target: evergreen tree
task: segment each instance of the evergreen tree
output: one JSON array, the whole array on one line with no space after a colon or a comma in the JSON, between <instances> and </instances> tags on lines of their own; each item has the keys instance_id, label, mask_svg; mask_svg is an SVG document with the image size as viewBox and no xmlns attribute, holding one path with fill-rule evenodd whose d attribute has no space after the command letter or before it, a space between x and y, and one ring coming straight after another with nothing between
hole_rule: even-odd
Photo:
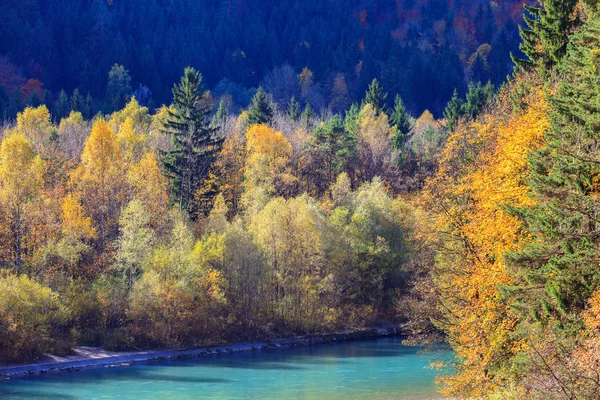
<instances>
[{"instance_id":1,"label":"evergreen tree","mask_svg":"<svg viewBox=\"0 0 600 400\"><path fill-rule=\"evenodd\" d=\"M179 84L175 85L172 91L174 111L169 111L167 119L162 130L172 138L172 149L163 153L162 162L166 174L170 179L170 187L173 200L184 210L193 215L193 198L196 191L207 175L210 167L221 147L224 138L217 138L215 129L210 127L209 118L212 107L202 92L202 75L194 69L189 67L184 70L184 74Z\"/></svg>"},{"instance_id":2,"label":"evergreen tree","mask_svg":"<svg viewBox=\"0 0 600 400\"><path fill-rule=\"evenodd\" d=\"M215 114L212 121L214 126L221 126L226 120L228 116L229 112L224 100L222 98L216 113Z\"/></svg>"},{"instance_id":3,"label":"evergreen tree","mask_svg":"<svg viewBox=\"0 0 600 400\"><path fill-rule=\"evenodd\" d=\"M55 118L59 121L70 113L71 108L68 97L65 91L62 89L54 105L54 114Z\"/></svg>"},{"instance_id":4,"label":"evergreen tree","mask_svg":"<svg viewBox=\"0 0 600 400\"><path fill-rule=\"evenodd\" d=\"M248 110L248 122L251 124L262 124L271 125L273 121L274 111L273 107L262 87L260 87L256 93Z\"/></svg>"},{"instance_id":5,"label":"evergreen tree","mask_svg":"<svg viewBox=\"0 0 600 400\"><path fill-rule=\"evenodd\" d=\"M317 128L313 131L313 139L311 142L311 148L319 179L317 179L318 185L323 189L330 187L335 181L338 174L345 170L352 162L356 155L356 137L346 130L340 117L336 116Z\"/></svg>"},{"instance_id":6,"label":"evergreen tree","mask_svg":"<svg viewBox=\"0 0 600 400\"><path fill-rule=\"evenodd\" d=\"M458 91L455 89L452 97L445 109L443 115L446 120L446 126L449 131L453 131L455 128L458 121L463 114L464 102L459 96Z\"/></svg>"},{"instance_id":7,"label":"evergreen tree","mask_svg":"<svg viewBox=\"0 0 600 400\"><path fill-rule=\"evenodd\" d=\"M472 118L476 118L483 110L483 109L493 98L495 94L494 86L489 81L484 87L480 82L476 83L471 82L468 87L468 90L466 96L466 101L463 106L463 115L466 115Z\"/></svg>"},{"instance_id":8,"label":"evergreen tree","mask_svg":"<svg viewBox=\"0 0 600 400\"><path fill-rule=\"evenodd\" d=\"M600 221L597 214L600 209L600 149L597 144L600 139L600 83L597 72L599 62L597 50L600 46L600 18L593 15L581 31L572 36L566 56L558 68L561 76L555 95L551 99L550 128L545 137L545 146L530 156L530 184L536 205L526 209L512 210L523 219L535 239L520 252L509 254L508 259L523 271L518 274L525 276L524 289L516 291L517 306L537 320L548 321L552 318L559 321L558 329L565 330L578 318L578 313L586 306L588 298L600 283L600 270L597 265L600 252Z\"/></svg>"},{"instance_id":9,"label":"evergreen tree","mask_svg":"<svg viewBox=\"0 0 600 400\"><path fill-rule=\"evenodd\" d=\"M520 48L528 59L519 59L511 55L516 65L525 69L530 69L535 66L541 67L541 72L548 71L559 62L565 54L570 32L574 24L580 23L573 20L573 14L574 8L578 2L577 0L544 0L541 7L535 7L525 4L525 8L529 15L524 14L525 28L520 26L519 30L522 41Z\"/></svg>"},{"instance_id":10,"label":"evergreen tree","mask_svg":"<svg viewBox=\"0 0 600 400\"><path fill-rule=\"evenodd\" d=\"M375 78L369 86L364 98L363 102L363 106L367 104L371 104L374 108L378 114L386 111L387 92L385 93L378 80Z\"/></svg>"},{"instance_id":11,"label":"evergreen tree","mask_svg":"<svg viewBox=\"0 0 600 400\"><path fill-rule=\"evenodd\" d=\"M312 117L313 119L314 114L313 110L309 103L307 103L303 112L302 113L301 118L302 124L308 132L311 123Z\"/></svg>"},{"instance_id":12,"label":"evergreen tree","mask_svg":"<svg viewBox=\"0 0 600 400\"><path fill-rule=\"evenodd\" d=\"M349 132L354 135L358 135L358 122L360 115L360 109L357 104L353 104L346 112L345 119L344 118L345 129Z\"/></svg>"},{"instance_id":13,"label":"evergreen tree","mask_svg":"<svg viewBox=\"0 0 600 400\"><path fill-rule=\"evenodd\" d=\"M390 121L391 125L395 128L396 132L393 140L393 144L395 149L399 149L403 147L412 129L412 123L411 118L407 111L403 102L400 96L396 94L394 109L390 117Z\"/></svg>"},{"instance_id":14,"label":"evergreen tree","mask_svg":"<svg viewBox=\"0 0 600 400\"><path fill-rule=\"evenodd\" d=\"M289 103L287 111L287 114L291 119L296 120L300 117L300 104L295 98L295 96L292 96Z\"/></svg>"},{"instance_id":15,"label":"evergreen tree","mask_svg":"<svg viewBox=\"0 0 600 400\"><path fill-rule=\"evenodd\" d=\"M75 89L72 94L70 100L70 106L71 110L76 111L83 112L85 108L85 100L81 94L80 93L79 89Z\"/></svg>"},{"instance_id":16,"label":"evergreen tree","mask_svg":"<svg viewBox=\"0 0 600 400\"><path fill-rule=\"evenodd\" d=\"M109 77L106 92L106 99L107 105L110 111L114 111L122 109L128 101L128 99L132 92L131 83L131 78L129 75L129 71L125 69L122 65L114 64L108 75Z\"/></svg>"}]
</instances>

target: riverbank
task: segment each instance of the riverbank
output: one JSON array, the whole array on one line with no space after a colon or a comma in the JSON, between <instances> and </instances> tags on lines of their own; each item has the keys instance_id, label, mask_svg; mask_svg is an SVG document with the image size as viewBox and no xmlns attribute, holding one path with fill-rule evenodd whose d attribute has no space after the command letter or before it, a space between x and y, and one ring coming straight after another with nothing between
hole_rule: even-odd
<instances>
[{"instance_id":1,"label":"riverbank","mask_svg":"<svg viewBox=\"0 0 600 400\"><path fill-rule=\"evenodd\" d=\"M75 348L75 355L64 357L48 356L48 360L39 361L35 363L5 366L0 366L0 380L19 378L35 375L77 371L87 369L119 367L144 362L209 356L258 351L266 351L301 346L318 345L349 341L398 335L398 331L394 328L372 328L325 334L312 335L294 338L286 338L264 341L240 343L183 350L179 349L130 352L109 352L100 348L82 347Z\"/></svg>"}]
</instances>

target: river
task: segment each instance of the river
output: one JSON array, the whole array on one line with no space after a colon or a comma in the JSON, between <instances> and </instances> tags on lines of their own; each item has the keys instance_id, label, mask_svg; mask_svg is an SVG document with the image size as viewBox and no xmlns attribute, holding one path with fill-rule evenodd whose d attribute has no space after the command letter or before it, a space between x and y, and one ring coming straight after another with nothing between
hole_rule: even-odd
<instances>
[{"instance_id":1,"label":"river","mask_svg":"<svg viewBox=\"0 0 600 400\"><path fill-rule=\"evenodd\" d=\"M333 345L296 348L265 352L249 353L172 361L137 364L127 367L108 368L27 378L0 382L1 399L46 399L50 400L109 399L127 400L153 399L302 399L335 400L339 399L398 400L414 400L439 399L434 382L437 372L429 367L430 362L449 357L447 352L427 353L423 354L416 348L403 346L399 338L384 338L373 340L341 343Z\"/></svg>"}]
</instances>

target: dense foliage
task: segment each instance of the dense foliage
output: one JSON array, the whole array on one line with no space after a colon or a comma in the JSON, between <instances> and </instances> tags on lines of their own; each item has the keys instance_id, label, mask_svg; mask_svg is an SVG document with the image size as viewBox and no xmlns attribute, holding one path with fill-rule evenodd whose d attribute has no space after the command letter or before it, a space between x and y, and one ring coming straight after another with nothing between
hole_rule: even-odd
<instances>
[{"instance_id":1,"label":"dense foliage","mask_svg":"<svg viewBox=\"0 0 600 400\"><path fill-rule=\"evenodd\" d=\"M316 117L309 108L300 114L282 111L263 90L257 92L248 110L236 115L222 103L213 116L211 94L203 91L201 74L187 67L180 82L173 88L173 104L154 113L131 97L121 110L87 120L75 110L55 124L46 106L29 107L17 115L17 123L3 128L0 155L0 256L3 288L0 313L6 346L0 346L0 359L7 361L32 359L46 352L65 352L75 343L100 345L114 349L184 346L325 331L397 320L395 305L412 276L405 266L409 258L414 216L407 202L396 194L417 188L432 171L419 163L442 144L446 132L428 111L416 121L397 99L395 109L384 110L385 89L375 80L360 107L354 104L343 116Z\"/></svg>"},{"instance_id":2,"label":"dense foliage","mask_svg":"<svg viewBox=\"0 0 600 400\"><path fill-rule=\"evenodd\" d=\"M294 96L317 111L328 106L335 112L343 111L350 103L359 101L373 78L378 78L390 93L389 107L399 93L412 112L418 114L428 108L438 116L456 88L463 94L469 81L501 83L512 70L509 52L518 53L518 26L522 9L522 0L485 1L407 0L348 1L328 0L267 1L263 0L183 0L71 0L55 2L40 1L2 0L0 8L0 118L12 118L25 105L47 104L57 120L68 115L68 109L79 111L89 118L99 110L110 113L123 107L125 94L135 93L140 104L158 106L171 102L170 88L178 80L184 67L192 66L203 73L207 88L211 88L215 97L224 97L237 107L247 107L254 92L260 85L283 106Z\"/></svg>"},{"instance_id":3,"label":"dense foliage","mask_svg":"<svg viewBox=\"0 0 600 400\"><path fill-rule=\"evenodd\" d=\"M523 49L529 59L519 62L520 71L501 91L491 108L474 119L457 117L462 106L460 99L451 100L446 114L452 121L453 131L440 154L438 169L417 198L415 205L423 221L416 226L418 240L424 248L417 260L424 274L413 286L413 311L426 310L432 318L430 323L408 324L416 333L431 331L431 323L444 333L458 356L454 374L441 378L445 394L461 398L544 399L597 399L600 393L598 331L598 152L598 58L600 31L600 15L594 2L546 1L527 18L528 29L523 30Z\"/></svg>"},{"instance_id":4,"label":"dense foliage","mask_svg":"<svg viewBox=\"0 0 600 400\"><path fill-rule=\"evenodd\" d=\"M253 7L252 0L195 5L214 16L210 21L190 10L191 25L179 13L186 0L158 19L161 1L129 14L130 3L116 1L79 4L103 16L90 38L102 50L103 36L124 30L120 18L144 15L161 31L167 21L180 21L176 29L141 52L149 60L166 47L173 63L136 64L137 51L131 51L131 76L165 90L156 82L174 81L171 69L186 61L203 66L207 80L191 67L173 90L173 104L152 110L147 87L134 91L129 71L104 55L123 55L130 44L121 44L116 53L80 51L72 65L93 60L84 76L68 82L74 94L59 93L52 106L27 107L2 128L0 155L0 331L0 360L32 359L45 352L65 352L76 342L118 349L158 346L181 346L323 331L388 322L398 323L418 340L445 340L455 349L456 361L440 378L442 392L454 398L526 399L597 399L600 395L600 314L599 233L600 15L596 1L549 0L527 8L516 72L497 91L489 79L497 84L517 13L512 2L396 2L395 8L378 2L319 2ZM19 89L42 93L41 82L25 82L23 72L10 62L25 65L33 53L22 52L0 60L0 82L6 89L8 75ZM61 16L67 2L53 10L25 2L39 19ZM223 52L211 42L177 40L198 35L219 38L237 49ZM37 69L51 88L60 88L64 78L55 70ZM51 46L78 40L67 28ZM3 110L16 110L26 103L5 97ZM252 33L255 43L238 39L238 30ZM247 22L247 27L224 28L231 19ZM106 85L98 78L112 65ZM28 7L8 3L17 14ZM341 52L331 48L333 41L345 45ZM323 20L336 23L325 33ZM284 29L281 38L268 33ZM205 92L202 81L215 88Z\"/></svg>"}]
</instances>

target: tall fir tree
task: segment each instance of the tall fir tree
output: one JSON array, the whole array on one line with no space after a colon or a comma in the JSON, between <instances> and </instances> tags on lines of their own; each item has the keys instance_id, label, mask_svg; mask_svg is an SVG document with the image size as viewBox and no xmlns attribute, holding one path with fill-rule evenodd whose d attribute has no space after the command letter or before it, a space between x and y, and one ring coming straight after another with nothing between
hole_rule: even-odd
<instances>
[{"instance_id":1,"label":"tall fir tree","mask_svg":"<svg viewBox=\"0 0 600 400\"><path fill-rule=\"evenodd\" d=\"M444 111L443 115L446 120L446 125L447 129L451 132L455 129L457 124L460 117L464 115L463 111L464 103L460 97L457 90L456 88L451 99L448 103Z\"/></svg>"},{"instance_id":2,"label":"tall fir tree","mask_svg":"<svg viewBox=\"0 0 600 400\"><path fill-rule=\"evenodd\" d=\"M295 96L292 96L288 105L287 114L291 119L296 120L300 117L300 104L295 98Z\"/></svg>"},{"instance_id":3,"label":"tall fir tree","mask_svg":"<svg viewBox=\"0 0 600 400\"><path fill-rule=\"evenodd\" d=\"M212 122L214 126L222 126L225 122L229 114L229 112L224 100L223 99L219 102L219 106L214 116L213 117Z\"/></svg>"},{"instance_id":4,"label":"tall fir tree","mask_svg":"<svg viewBox=\"0 0 600 400\"><path fill-rule=\"evenodd\" d=\"M349 172L347 169L355 160L357 152L357 141L356 136L346 130L343 121L339 116L335 116L324 124L319 126L314 130L311 142L311 150L315 167L315 172L319 179L317 179L317 186L321 186L320 189L324 190L333 184L338 174L345 171Z\"/></svg>"},{"instance_id":5,"label":"tall fir tree","mask_svg":"<svg viewBox=\"0 0 600 400\"><path fill-rule=\"evenodd\" d=\"M396 94L394 105L394 109L390 117L390 123L395 129L395 135L393 139L393 145L395 149L401 149L406 142L412 129L412 119L408 113L404 104L400 96Z\"/></svg>"},{"instance_id":6,"label":"tall fir tree","mask_svg":"<svg viewBox=\"0 0 600 400\"><path fill-rule=\"evenodd\" d=\"M540 8L525 4L526 12L523 17L526 27L519 27L522 42L519 47L527 59L520 59L511 54L511 56L516 65L527 70L537 66L542 73L549 71L558 63L565 54L570 32L573 27L581 22L574 16L574 9L578 2L577 0L546 0L541 2Z\"/></svg>"},{"instance_id":7,"label":"tall fir tree","mask_svg":"<svg viewBox=\"0 0 600 400\"><path fill-rule=\"evenodd\" d=\"M463 115L469 116L474 119L483 111L485 106L489 106L495 94L495 89L492 83L488 82L484 87L480 82L474 83L469 83L462 110Z\"/></svg>"},{"instance_id":8,"label":"tall fir tree","mask_svg":"<svg viewBox=\"0 0 600 400\"><path fill-rule=\"evenodd\" d=\"M598 77L600 38L600 18L593 15L580 31L572 36L566 56L558 68L561 78L555 94L550 100L551 110L549 114L551 129L545 134L545 146L530 156L530 184L536 204L531 208L511 210L524 220L535 239L521 251L509 254L507 259L520 270L518 275L525 277L520 290L515 290L515 305L534 320L545 322L557 321L556 327L565 332L569 327L577 329L578 313L584 309L591 294L600 285L600 270L597 265L600 252L600 222L598 215L600 208L600 132L600 81Z\"/></svg>"},{"instance_id":9,"label":"tall fir tree","mask_svg":"<svg viewBox=\"0 0 600 400\"><path fill-rule=\"evenodd\" d=\"M309 131L310 125L312 120L314 116L314 113L312 108L309 103L307 103L304 110L301 115L302 126L304 127L306 131Z\"/></svg>"},{"instance_id":10,"label":"tall fir tree","mask_svg":"<svg viewBox=\"0 0 600 400\"><path fill-rule=\"evenodd\" d=\"M273 121L274 113L274 109L267 95L260 86L252 100L252 102L248 110L248 122L251 124L262 124L271 125Z\"/></svg>"},{"instance_id":11,"label":"tall fir tree","mask_svg":"<svg viewBox=\"0 0 600 400\"><path fill-rule=\"evenodd\" d=\"M69 115L71 109L68 96L64 90L61 90L57 99L54 105L54 117L59 121L63 118Z\"/></svg>"},{"instance_id":12,"label":"tall fir tree","mask_svg":"<svg viewBox=\"0 0 600 400\"><path fill-rule=\"evenodd\" d=\"M209 100L202 92L202 75L190 66L184 70L184 74L179 84L175 85L172 91L174 111L169 110L167 119L162 130L172 138L172 149L163 153L162 164L166 174L170 179L170 188L173 201L180 205L181 209L187 211L190 215L194 216L194 194L207 175L211 166L222 146L223 138L217 137L215 128L211 127L209 118L212 107Z\"/></svg>"},{"instance_id":13,"label":"tall fir tree","mask_svg":"<svg viewBox=\"0 0 600 400\"><path fill-rule=\"evenodd\" d=\"M377 113L381 113L386 112L386 108L387 94L383 89L376 77L369 86L364 98L363 102L363 106L367 104L371 104L374 108Z\"/></svg>"}]
</instances>

